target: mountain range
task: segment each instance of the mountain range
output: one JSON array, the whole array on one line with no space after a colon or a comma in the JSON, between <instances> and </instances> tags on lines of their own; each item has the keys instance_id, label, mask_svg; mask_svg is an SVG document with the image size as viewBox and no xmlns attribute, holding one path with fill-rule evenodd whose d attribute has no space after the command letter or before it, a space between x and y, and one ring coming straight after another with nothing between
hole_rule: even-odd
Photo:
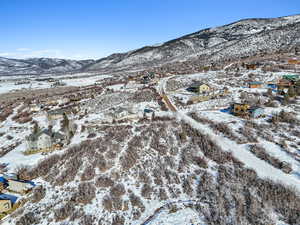
<instances>
[{"instance_id":1,"label":"mountain range","mask_svg":"<svg viewBox=\"0 0 300 225\"><path fill-rule=\"evenodd\" d=\"M77 72L93 71L106 72L129 70L141 70L153 67L158 67L168 63L181 62L192 60L198 60L205 64L218 62L228 60L237 60L257 55L261 53L268 54L290 51L295 48L300 48L300 15L293 15L284 17L261 19L263 18L247 19L241 20L230 24L218 27L205 29L199 31L155 46L146 46L139 49L123 53L117 53L98 60L74 60L43 58L23 59L9 59L0 57L0 75L31 74Z\"/></svg>"}]
</instances>

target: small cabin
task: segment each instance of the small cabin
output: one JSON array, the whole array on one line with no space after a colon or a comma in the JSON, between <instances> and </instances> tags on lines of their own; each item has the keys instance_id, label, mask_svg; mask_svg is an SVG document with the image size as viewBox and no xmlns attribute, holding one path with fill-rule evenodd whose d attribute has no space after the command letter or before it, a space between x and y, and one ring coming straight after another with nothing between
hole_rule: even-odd
<instances>
[{"instance_id":1,"label":"small cabin","mask_svg":"<svg viewBox=\"0 0 300 225\"><path fill-rule=\"evenodd\" d=\"M248 109L249 111L250 107L248 104L237 103L234 103L232 107L232 111L234 115L243 115L248 114Z\"/></svg>"},{"instance_id":2,"label":"small cabin","mask_svg":"<svg viewBox=\"0 0 300 225\"><path fill-rule=\"evenodd\" d=\"M291 82L295 82L300 79L300 76L298 75L284 75L282 78L282 79L287 80Z\"/></svg>"},{"instance_id":3,"label":"small cabin","mask_svg":"<svg viewBox=\"0 0 300 225\"><path fill-rule=\"evenodd\" d=\"M248 87L251 88L261 88L263 84L262 82L256 81L251 81L248 83Z\"/></svg>"},{"instance_id":4,"label":"small cabin","mask_svg":"<svg viewBox=\"0 0 300 225\"><path fill-rule=\"evenodd\" d=\"M187 90L193 92L195 92L201 94L206 94L210 92L211 91L211 87L208 85L204 83L200 83L202 82L198 83L198 82L196 83L195 83L188 88Z\"/></svg>"},{"instance_id":5,"label":"small cabin","mask_svg":"<svg viewBox=\"0 0 300 225\"><path fill-rule=\"evenodd\" d=\"M255 70L257 67L257 65L255 64L246 64L245 66L247 70Z\"/></svg>"}]
</instances>

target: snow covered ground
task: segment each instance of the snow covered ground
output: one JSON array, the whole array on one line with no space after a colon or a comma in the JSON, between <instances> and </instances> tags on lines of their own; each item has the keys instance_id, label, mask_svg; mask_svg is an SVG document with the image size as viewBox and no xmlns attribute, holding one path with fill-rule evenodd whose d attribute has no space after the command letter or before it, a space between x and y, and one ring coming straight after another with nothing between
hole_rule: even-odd
<instances>
[{"instance_id":1,"label":"snow covered ground","mask_svg":"<svg viewBox=\"0 0 300 225\"><path fill-rule=\"evenodd\" d=\"M51 88L52 83L45 81L35 81L32 79L29 84L25 84L15 85L15 81L11 81L11 78L6 81L0 82L0 94L15 91L21 90L36 89ZM98 75L91 77L87 78L81 77L79 78L65 79L67 77L63 77L64 79L58 79L63 83L64 83L68 86L84 86L93 85L96 81L111 77L110 75ZM0 79L1 81L1 76Z\"/></svg>"}]
</instances>

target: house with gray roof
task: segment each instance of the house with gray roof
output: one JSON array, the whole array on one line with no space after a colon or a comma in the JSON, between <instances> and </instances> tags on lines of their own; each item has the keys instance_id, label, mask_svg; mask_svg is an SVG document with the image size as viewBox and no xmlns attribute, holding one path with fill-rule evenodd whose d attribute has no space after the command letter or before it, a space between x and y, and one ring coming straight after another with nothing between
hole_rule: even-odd
<instances>
[{"instance_id":1,"label":"house with gray roof","mask_svg":"<svg viewBox=\"0 0 300 225\"><path fill-rule=\"evenodd\" d=\"M53 132L52 130L48 129L42 129L35 133L33 133L26 137L27 150L28 149L33 150L37 149L41 149L50 148L54 145L57 144L64 144L65 136L62 134L58 132Z\"/></svg>"}]
</instances>

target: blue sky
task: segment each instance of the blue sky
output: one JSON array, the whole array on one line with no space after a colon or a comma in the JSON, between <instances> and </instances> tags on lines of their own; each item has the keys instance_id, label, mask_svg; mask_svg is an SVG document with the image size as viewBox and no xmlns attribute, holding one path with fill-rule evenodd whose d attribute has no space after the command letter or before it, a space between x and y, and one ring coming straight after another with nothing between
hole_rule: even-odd
<instances>
[{"instance_id":1,"label":"blue sky","mask_svg":"<svg viewBox=\"0 0 300 225\"><path fill-rule=\"evenodd\" d=\"M95 58L100 58L116 52L122 52L148 45L160 43L205 28L227 24L243 18L270 17L276 17L296 14L300 14L300 0L217 0L213 1L191 0L89 0L0 0L0 56L15 58L38 57L53 57L78 59Z\"/></svg>"}]
</instances>

